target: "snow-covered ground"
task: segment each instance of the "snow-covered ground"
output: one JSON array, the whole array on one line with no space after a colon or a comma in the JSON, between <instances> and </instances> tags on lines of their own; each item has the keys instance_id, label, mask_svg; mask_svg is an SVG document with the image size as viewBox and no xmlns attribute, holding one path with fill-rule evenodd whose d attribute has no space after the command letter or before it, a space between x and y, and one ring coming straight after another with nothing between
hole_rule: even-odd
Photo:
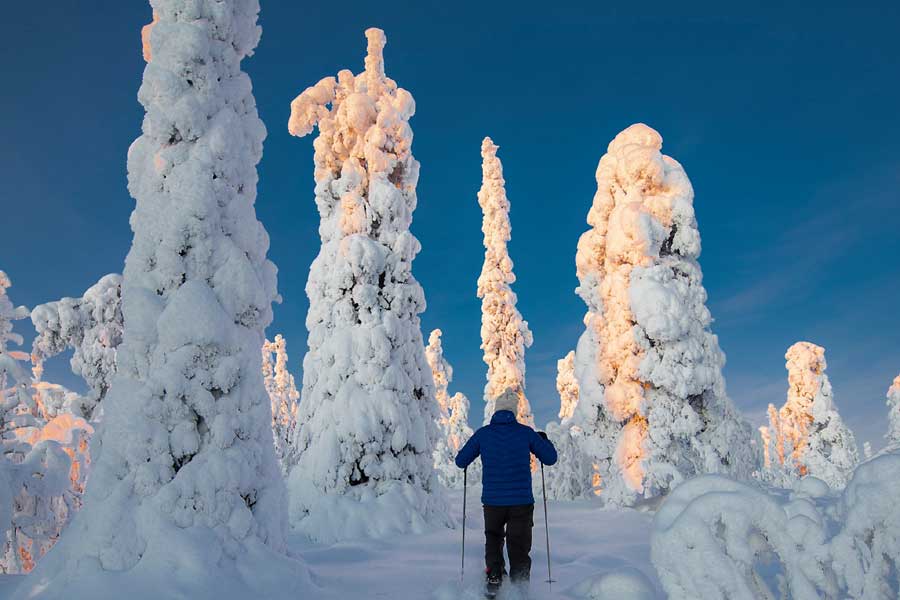
<instances>
[{"instance_id":1,"label":"snow-covered ground","mask_svg":"<svg viewBox=\"0 0 900 600\"><path fill-rule=\"evenodd\" d=\"M483 576L483 522L478 488L471 488L468 497L465 581L460 585L461 529L438 529L423 535L404 535L385 539L318 545L297 536L291 537L291 547L304 558L318 584L339 596L371 599L418 600L430 598L441 600L479 598ZM650 530L652 515L632 510L601 510L594 501L549 502L552 572L556 583L548 586L543 511L540 504L536 505L532 556L533 562L530 595L532 599L581 598L574 588L585 580L601 574L637 569L658 587L654 570L650 562ZM462 518L462 491L453 491L450 497L453 517L460 523Z\"/></svg>"},{"instance_id":2,"label":"snow-covered ground","mask_svg":"<svg viewBox=\"0 0 900 600\"><path fill-rule=\"evenodd\" d=\"M289 540L292 551L302 557L323 593L321 598L415 600L464 600L480 598L483 564L483 523L478 488L471 488L468 497L465 582L459 584L461 529L436 529L427 534L397 536L379 540L364 540L326 545L316 544L299 535L292 535ZM630 596L619 590L639 587L641 573L656 590L655 598L663 598L650 559L650 531L652 514L629 509L603 511L594 501L564 502L551 501L549 505L554 585L548 586L543 511L540 503L536 506L532 557L533 565L529 599L609 598L643 600L649 596L634 593ZM460 523L462 516L462 491L450 492L452 516ZM17 576L0 576L0 598L7 598L15 584L22 579ZM609 595L588 595L589 587L610 589ZM500 596L509 600L522 597L509 593ZM609 574L603 582L588 581Z\"/></svg>"}]
</instances>

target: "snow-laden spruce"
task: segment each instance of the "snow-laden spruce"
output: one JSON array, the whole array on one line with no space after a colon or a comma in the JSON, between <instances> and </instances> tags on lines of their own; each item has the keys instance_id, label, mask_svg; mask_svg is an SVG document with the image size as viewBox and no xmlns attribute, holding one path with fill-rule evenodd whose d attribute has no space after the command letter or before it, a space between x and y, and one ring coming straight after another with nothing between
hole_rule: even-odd
<instances>
[{"instance_id":1,"label":"snow-laden spruce","mask_svg":"<svg viewBox=\"0 0 900 600\"><path fill-rule=\"evenodd\" d=\"M763 471L762 478L776 485L789 485L790 480L809 475L819 478L836 490L843 489L859 460L858 451L853 434L842 421L833 400L832 389L825 371L827 367L824 348L808 342L798 342L790 347L785 355L789 384L786 403L778 411L770 404L769 411L770 426L760 429L768 465Z\"/></svg>"},{"instance_id":2,"label":"snow-laden spruce","mask_svg":"<svg viewBox=\"0 0 900 600\"><path fill-rule=\"evenodd\" d=\"M711 329L699 259L701 244L693 207L693 189L680 163L661 153L662 137L650 127L636 123L617 135L600 161L596 173L598 187L587 219L591 227L579 240L576 262L580 285L577 291L587 305L586 330L579 342L574 363L581 393L573 422L581 426L586 434L586 448L599 468L604 498L611 503L631 503L638 497L664 494L683 479L702 473L719 472L749 475L756 461L750 444L750 429L726 395L722 371L724 356Z\"/></svg>"},{"instance_id":3,"label":"snow-laden spruce","mask_svg":"<svg viewBox=\"0 0 900 600\"><path fill-rule=\"evenodd\" d=\"M549 422L544 430L558 452L558 462L552 467L545 469L545 487L548 498L558 500L577 500L591 495L594 474L591 461L584 451L583 430L577 426L572 426L565 423ZM533 478L533 484L536 493L541 483L540 478Z\"/></svg>"},{"instance_id":4,"label":"snow-laden spruce","mask_svg":"<svg viewBox=\"0 0 900 600\"><path fill-rule=\"evenodd\" d=\"M483 182L477 197L483 212L482 230L484 235L485 256L482 271L478 279L477 295L482 301L481 347L488 370L484 393L485 403L484 422L488 423L493 415L496 399L507 390L514 390L519 398L517 420L521 423L534 426L530 405L525 395L525 349L533 343L532 333L516 306L517 298L511 287L516 280L513 270L513 263L508 252L507 243L511 238L511 226L509 217L510 203L506 196L502 165L497 155L498 146L487 136L481 146Z\"/></svg>"},{"instance_id":5,"label":"snow-laden spruce","mask_svg":"<svg viewBox=\"0 0 900 600\"><path fill-rule=\"evenodd\" d=\"M92 445L93 463L82 508L56 547L18 589L16 597L30 597L40 588L41 598L170 596L174 594L193 597L228 592L246 597L295 598L305 584L303 566L282 556L287 526L286 495L273 448L270 407L262 379L260 352L276 295L276 267L266 259L268 236L255 214L257 171L266 130L258 117L249 77L241 69L241 60L251 54L260 37L258 0L151 0L156 20L146 37L151 51L138 98L146 110L142 133L128 152L128 189L137 202L130 221L135 236L125 264L122 287L123 341L117 351L117 373L103 403L103 418Z\"/></svg>"},{"instance_id":6,"label":"snow-laden spruce","mask_svg":"<svg viewBox=\"0 0 900 600\"><path fill-rule=\"evenodd\" d=\"M887 392L887 404L889 412L889 424L888 431L885 437L887 442L888 447L895 447L900 449L900 374L894 380Z\"/></svg>"},{"instance_id":7,"label":"snow-laden spruce","mask_svg":"<svg viewBox=\"0 0 900 600\"><path fill-rule=\"evenodd\" d=\"M561 422L565 423L571 419L574 414L575 409L578 402L579 394L578 383L574 369L575 351L570 351L564 358L557 361L558 372L556 382L556 387L560 397L560 409L558 415Z\"/></svg>"},{"instance_id":8,"label":"snow-laden spruce","mask_svg":"<svg viewBox=\"0 0 900 600\"><path fill-rule=\"evenodd\" d=\"M761 598L791 598L795 600L889 599L898 597L896 573L900 567L900 513L895 506L900 493L900 454L888 453L858 465L842 495L834 496L826 482L811 476L795 481L790 491L759 487L714 475L703 476L680 485L667 497L654 519L652 558L668 598L675 600L755 600Z\"/></svg>"},{"instance_id":9,"label":"snow-laden spruce","mask_svg":"<svg viewBox=\"0 0 900 600\"><path fill-rule=\"evenodd\" d=\"M89 420L93 419L109 389L116 370L116 350L121 343L123 334L123 319L121 307L122 277L116 273L105 276L85 291L81 298L67 298L37 306L31 313L31 319L38 333L33 343L32 352L37 360L44 361L68 349L74 350L70 363L72 372L82 378L90 388L90 392L85 396L78 398L77 406L72 407L72 413Z\"/></svg>"},{"instance_id":10,"label":"snow-laden spruce","mask_svg":"<svg viewBox=\"0 0 900 600\"><path fill-rule=\"evenodd\" d=\"M303 362L303 382L297 432L291 444L293 467L289 479L291 521L297 529L320 541L382 535L395 531L423 529L428 522L447 522L445 503L434 469L432 452L438 440L438 411L434 396L431 372L425 358L419 315L425 308L424 292L412 274L412 263L421 246L409 230L417 200L416 189L420 166L411 153L412 131L408 122L416 107L411 94L385 75L383 54L386 38L380 29L367 29L368 47L364 71L356 76L345 69L307 89L292 102L289 129L294 136L306 136L318 125L319 133L315 140L315 198L320 217L321 250L311 266L306 292L311 302L307 319L309 349Z\"/></svg>"},{"instance_id":11,"label":"snow-laden spruce","mask_svg":"<svg viewBox=\"0 0 900 600\"><path fill-rule=\"evenodd\" d=\"M461 488L463 483L463 473L455 464L455 457L460 448L472 435L474 431L467 425L469 402L465 395L458 392L451 397L448 389L453 377L453 369L444 357L440 329L436 329L431 332L425 351L426 359L431 369L434 383L434 391L439 411L438 422L440 436L434 451L434 465L441 483L451 488ZM469 466L467 480L470 485L480 480L481 463L478 461Z\"/></svg>"},{"instance_id":12,"label":"snow-laden spruce","mask_svg":"<svg viewBox=\"0 0 900 600\"><path fill-rule=\"evenodd\" d=\"M425 350L426 360L431 370L434 387L434 393L438 409L438 419L439 431L442 438L446 439L449 419L449 411L450 397L448 389L452 378L452 368L449 363L444 357L441 337L443 332L439 329L435 329L430 334ZM435 465L436 469L442 461L436 453L435 457L436 461Z\"/></svg>"},{"instance_id":13,"label":"snow-laden spruce","mask_svg":"<svg viewBox=\"0 0 900 600\"><path fill-rule=\"evenodd\" d=\"M453 461L449 468L445 468L440 475L442 479L448 487L461 488L463 481L463 473L455 465L455 455L474 433L468 422L470 403L466 395L460 392L456 392L450 397L449 408L450 415L447 425L447 434L448 446L453 454ZM482 465L480 460L469 465L466 478L469 485L475 485L480 483L482 478Z\"/></svg>"},{"instance_id":14,"label":"snow-laden spruce","mask_svg":"<svg viewBox=\"0 0 900 600\"><path fill-rule=\"evenodd\" d=\"M595 471L590 459L585 452L584 430L580 427L570 423L578 402L579 394L578 382L574 370L575 351L570 351L566 357L557 361L558 373L556 383L560 399L560 422L551 422L546 425L545 431L557 450L559 458L555 466L546 471L546 490L549 498L560 500L571 500L588 496L595 486Z\"/></svg>"},{"instance_id":15,"label":"snow-laden spruce","mask_svg":"<svg viewBox=\"0 0 900 600\"><path fill-rule=\"evenodd\" d=\"M71 518L82 504L82 495L90 461L88 443L93 429L84 419L69 412L70 406L77 406L78 395L59 385L39 380L41 370L39 362L33 370L33 378L21 382L27 393L20 397L20 403L5 411L7 417L0 416L5 443L5 451L14 461L21 460L25 468L18 471L21 480L11 489L18 490L14 505L15 514L13 521L18 556L16 561L0 560L0 570L18 564L19 572L28 572L53 546Z\"/></svg>"},{"instance_id":16,"label":"snow-laden spruce","mask_svg":"<svg viewBox=\"0 0 900 600\"><path fill-rule=\"evenodd\" d=\"M25 357L21 352L10 350L11 345L21 346L24 340L21 335L13 332L14 321L25 319L29 314L28 308L22 306L16 307L8 296L7 291L12 285L11 280L5 272L0 269L0 352L7 355L16 360L20 360ZM8 381L0 379L0 390L6 390Z\"/></svg>"},{"instance_id":17,"label":"snow-laden spruce","mask_svg":"<svg viewBox=\"0 0 900 600\"><path fill-rule=\"evenodd\" d=\"M287 470L286 457L292 435L296 426L299 392L296 388L294 377L288 370L287 342L282 335L278 333L273 341L266 340L262 349L262 371L266 390L269 396L272 414L272 426L276 455L286 474Z\"/></svg>"},{"instance_id":18,"label":"snow-laden spruce","mask_svg":"<svg viewBox=\"0 0 900 600\"><path fill-rule=\"evenodd\" d=\"M29 313L27 307L14 307L6 292L12 283L4 271L0 271L0 533L0 573L28 573L56 541L77 501L70 491L69 478L71 462L65 450L52 435L43 435L46 419L40 393L35 390L27 366L28 354L11 348L22 344L23 338L13 331L13 322L27 318Z\"/></svg>"}]
</instances>

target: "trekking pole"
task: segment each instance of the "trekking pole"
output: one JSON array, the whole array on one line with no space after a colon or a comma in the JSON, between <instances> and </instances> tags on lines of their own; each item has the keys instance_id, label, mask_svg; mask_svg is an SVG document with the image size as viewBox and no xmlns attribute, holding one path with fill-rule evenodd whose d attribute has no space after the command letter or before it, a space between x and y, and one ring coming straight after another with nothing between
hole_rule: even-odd
<instances>
[{"instance_id":1,"label":"trekking pole","mask_svg":"<svg viewBox=\"0 0 900 600\"><path fill-rule=\"evenodd\" d=\"M542 490L545 521L545 531L547 555L548 577L547 583L552 585L553 581L551 573L551 565L549 533L549 526L547 518L547 508L546 491L544 473L544 466L542 462L541 465Z\"/></svg>"},{"instance_id":2,"label":"trekking pole","mask_svg":"<svg viewBox=\"0 0 900 600\"><path fill-rule=\"evenodd\" d=\"M464 471L464 484L463 507L462 541L461 564L461 582L464 581L464 557L465 553L466 513L467 482L467 467Z\"/></svg>"}]
</instances>

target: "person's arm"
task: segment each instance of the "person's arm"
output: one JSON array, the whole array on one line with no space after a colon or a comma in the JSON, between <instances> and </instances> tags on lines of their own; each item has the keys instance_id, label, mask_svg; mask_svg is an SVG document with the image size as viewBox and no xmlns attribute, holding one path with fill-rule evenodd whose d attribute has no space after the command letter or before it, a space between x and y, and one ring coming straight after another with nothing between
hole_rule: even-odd
<instances>
[{"instance_id":1,"label":"person's arm","mask_svg":"<svg viewBox=\"0 0 900 600\"><path fill-rule=\"evenodd\" d=\"M558 458L556 449L543 432L536 432L532 430L530 445L531 452L536 456L541 463L549 466L555 464Z\"/></svg>"},{"instance_id":2,"label":"person's arm","mask_svg":"<svg viewBox=\"0 0 900 600\"><path fill-rule=\"evenodd\" d=\"M464 469L476 459L480 454L480 445L478 441L478 433L476 432L459 451L455 459L455 463L459 468Z\"/></svg>"}]
</instances>

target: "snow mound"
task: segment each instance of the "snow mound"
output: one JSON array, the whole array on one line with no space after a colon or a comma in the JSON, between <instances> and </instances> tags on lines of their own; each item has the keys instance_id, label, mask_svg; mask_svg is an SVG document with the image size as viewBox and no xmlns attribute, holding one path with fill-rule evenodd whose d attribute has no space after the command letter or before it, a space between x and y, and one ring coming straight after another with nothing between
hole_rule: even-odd
<instances>
[{"instance_id":1,"label":"snow mound","mask_svg":"<svg viewBox=\"0 0 900 600\"><path fill-rule=\"evenodd\" d=\"M646 576L637 569L628 567L593 576L578 584L573 590L576 596L591 600L655 600L656 594L652 584Z\"/></svg>"},{"instance_id":2,"label":"snow mound","mask_svg":"<svg viewBox=\"0 0 900 600\"><path fill-rule=\"evenodd\" d=\"M142 560L132 570L116 572L104 571L98 562L86 556L75 565L63 563L61 554L51 552L41 562L41 570L25 579L11 597L15 599L36 598L89 598L93 600L138 600L220 598L264 598L272 600L294 600L299 597L325 598L330 597L313 584L304 563L274 553L264 544L252 540L245 544L241 555L233 561L224 561L213 529L192 528L191 536L178 535L179 544L170 543L176 534L171 525L161 524L160 529L149 539ZM67 582L64 590L55 586L61 579ZM76 535L80 532L70 529L67 535Z\"/></svg>"},{"instance_id":3,"label":"snow mound","mask_svg":"<svg viewBox=\"0 0 900 600\"><path fill-rule=\"evenodd\" d=\"M756 487L719 476L705 476L684 483L669 496L655 517L651 556L669 599L735 600L784 597L802 600L825 598L877 599L898 597L898 567L900 563L900 512L895 509L900 493L900 454L886 454L858 466L842 495L831 494L824 481L807 477L790 490Z\"/></svg>"},{"instance_id":4,"label":"snow mound","mask_svg":"<svg viewBox=\"0 0 900 600\"><path fill-rule=\"evenodd\" d=\"M844 525L842 531L832 540L831 549L834 560L834 567L842 587L850 598L900 598L900 512L897 508L897 503L900 498L900 453L891 453L873 459L859 466L844 492L840 507L844 510Z\"/></svg>"}]
</instances>

